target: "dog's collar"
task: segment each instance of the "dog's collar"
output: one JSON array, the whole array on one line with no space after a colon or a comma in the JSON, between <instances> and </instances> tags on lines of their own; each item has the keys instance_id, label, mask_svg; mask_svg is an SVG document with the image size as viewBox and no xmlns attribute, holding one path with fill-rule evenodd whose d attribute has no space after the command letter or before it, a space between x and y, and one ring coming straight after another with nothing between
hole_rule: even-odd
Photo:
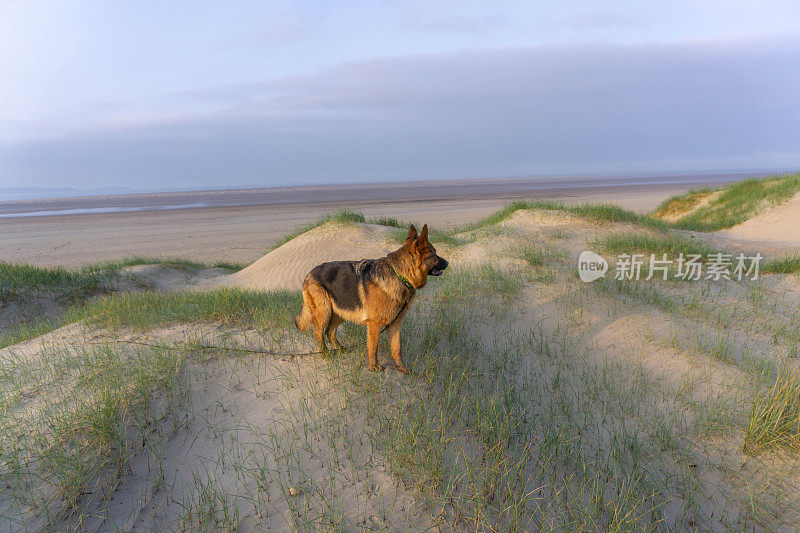
<instances>
[{"instance_id":1,"label":"dog's collar","mask_svg":"<svg viewBox=\"0 0 800 533\"><path fill-rule=\"evenodd\" d=\"M392 268L396 275L399 279L408 289L413 291L414 287L409 280L400 274L392 264Z\"/></svg>"}]
</instances>

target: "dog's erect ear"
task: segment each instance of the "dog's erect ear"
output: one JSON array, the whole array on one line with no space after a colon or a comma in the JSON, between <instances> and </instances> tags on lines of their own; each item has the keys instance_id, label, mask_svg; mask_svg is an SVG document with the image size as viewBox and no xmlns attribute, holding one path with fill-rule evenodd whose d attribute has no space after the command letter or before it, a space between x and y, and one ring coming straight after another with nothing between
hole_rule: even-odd
<instances>
[{"instance_id":1,"label":"dog's erect ear","mask_svg":"<svg viewBox=\"0 0 800 533\"><path fill-rule=\"evenodd\" d=\"M424 243L427 243L428 237L428 228L427 224L424 224L422 231L419 237L419 240Z\"/></svg>"},{"instance_id":2,"label":"dog's erect ear","mask_svg":"<svg viewBox=\"0 0 800 533\"><path fill-rule=\"evenodd\" d=\"M417 231L414 225L412 223L409 228L408 235L407 233L406 241L409 241L417 239L418 235Z\"/></svg>"},{"instance_id":3,"label":"dog's erect ear","mask_svg":"<svg viewBox=\"0 0 800 533\"><path fill-rule=\"evenodd\" d=\"M414 247L422 253L424 253L427 251L429 244L427 239L428 237L428 228L426 223L423 227L422 231L418 238L414 242Z\"/></svg>"}]
</instances>

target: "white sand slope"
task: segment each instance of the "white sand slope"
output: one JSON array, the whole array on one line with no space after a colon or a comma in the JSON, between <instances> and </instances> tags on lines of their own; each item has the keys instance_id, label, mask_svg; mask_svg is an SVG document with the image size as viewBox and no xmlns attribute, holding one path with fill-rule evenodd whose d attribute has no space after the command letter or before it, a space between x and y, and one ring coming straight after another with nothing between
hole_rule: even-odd
<instances>
[{"instance_id":1,"label":"white sand slope","mask_svg":"<svg viewBox=\"0 0 800 533\"><path fill-rule=\"evenodd\" d=\"M270 252L246 268L234 274L217 278L210 283L214 286L231 286L249 289L268 290L288 289L299 290L305 277L312 268L319 264L330 261L376 258L383 256L399 247L397 243L388 241L394 228L379 225L358 223L351 225L329 223L313 229Z\"/></svg>"},{"instance_id":2,"label":"white sand slope","mask_svg":"<svg viewBox=\"0 0 800 533\"><path fill-rule=\"evenodd\" d=\"M102 356L137 361L160 352L134 342L171 346L193 343L281 352L250 357L224 349L204 357L196 349L185 354L183 376L174 390L154 397L147 429L126 431L125 469L110 464L97 483L79 496L80 514L59 498L35 462L23 485L36 505L18 504L15 491L0 489L0 510L1 533L17 523L25 530L59 529L144 531L234 529L244 531L303 531L339 518L348 530L426 531L431 529L460 530L465 518L449 523L438 498L428 500L427 490L437 490L434 476L400 482L376 432L375 400L386 415L407 409L403 401L436 399L425 376L399 376L391 370L362 383L364 348L325 359L314 355L290 357L314 348L311 337L292 328L284 333L201 323L172 324L155 330L99 329L82 321L0 351L0 376L17 388L0 397L2 409L49 437L52 406L71 414L98 397L85 395L81 372ZM740 427L733 421L729 438L718 438L716 416L708 423L700 406L740 405L751 370L743 361L778 361L797 346L794 331L800 282L796 276L769 275L755 289L736 283L655 285L669 299L701 302L708 312L687 317L619 292L594 290L574 278L575 259L592 243L612 232L645 230L621 223L602 224L559 213L519 211L497 226L474 231L462 247L442 250L455 269L464 265L520 268L511 274L525 283L518 299L492 300L493 286L463 302L456 293L456 305L476 308L464 315L467 348L486 345L485 358L520 353L519 375L542 392L523 400L536 416L562 412L562 399L548 400L550 394L579 399L598 381L589 401L575 402L577 417L553 419L567 428L561 435L580 435L591 458L609 455L611 437L633 429L649 436L662 429L670 442L687 442L693 451L652 456L653 475L673 476L675 462L700 459L688 475L717 524L736 523L761 487L775 487L790 509L800 500L800 482L793 457L778 458L770 469L742 454ZM206 285L262 289L299 289L307 271L325 261L379 257L399 246L390 239L394 228L367 224L330 224L306 232L237 273L205 281ZM798 237L798 198L754 220L773 221L772 238ZM180 289L192 280L159 264L130 268L159 291ZM682 481L666 486L665 516L680 526L684 510ZM452 296L425 290L417 307L422 315L455 309L436 305ZM777 529L796 530L795 515L763 507ZM728 360L713 356L700 338L730 341ZM521 252L532 246L542 250L545 260L535 267L521 260ZM517 331L541 339L542 345L505 343ZM714 319L733 309L744 318L721 324ZM574 474L553 463L556 472L566 485ZM779 500L771 492L759 493L756 505ZM609 416L629 416L624 427L611 425ZM533 476L542 463L536 460L524 474ZM722 476L736 467L747 475ZM556 393L552 378L565 375ZM731 417L749 413L730 406ZM577 477L576 494L588 478ZM380 358L388 362L387 348L381 347ZM449 348L441 348L441 357L451 357ZM456 450L474 451L453 441ZM663 426L648 422L674 419ZM711 513L722 508L722 519Z\"/></svg>"},{"instance_id":3,"label":"white sand slope","mask_svg":"<svg viewBox=\"0 0 800 533\"><path fill-rule=\"evenodd\" d=\"M761 241L777 243L782 243L800 246L800 195L778 206L729 229L717 232L724 236L752 241Z\"/></svg>"}]
</instances>

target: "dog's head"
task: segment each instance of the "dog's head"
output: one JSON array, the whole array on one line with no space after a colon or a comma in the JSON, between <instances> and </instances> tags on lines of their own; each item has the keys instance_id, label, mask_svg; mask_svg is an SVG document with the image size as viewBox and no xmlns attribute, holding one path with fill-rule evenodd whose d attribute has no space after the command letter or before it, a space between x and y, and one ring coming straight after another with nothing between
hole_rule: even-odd
<instances>
[{"instance_id":1,"label":"dog's head","mask_svg":"<svg viewBox=\"0 0 800 533\"><path fill-rule=\"evenodd\" d=\"M434 247L428 240L428 228L426 223L422 229L421 233L418 234L414 225L410 226L404 245L412 261L415 276L421 283L420 287L425 286L428 275L437 276L441 275L448 265L448 261L438 256Z\"/></svg>"}]
</instances>

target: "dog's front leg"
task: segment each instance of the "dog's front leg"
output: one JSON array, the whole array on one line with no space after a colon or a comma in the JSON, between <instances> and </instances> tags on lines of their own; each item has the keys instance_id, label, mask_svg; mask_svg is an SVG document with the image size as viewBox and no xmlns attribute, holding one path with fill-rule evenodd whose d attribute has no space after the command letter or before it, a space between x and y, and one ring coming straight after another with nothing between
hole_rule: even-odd
<instances>
[{"instance_id":1,"label":"dog's front leg","mask_svg":"<svg viewBox=\"0 0 800 533\"><path fill-rule=\"evenodd\" d=\"M391 355L395 362L395 365L398 371L404 374L408 374L409 372L403 361L401 347L400 335L401 331L401 321L396 321L386 329L387 336L389 340Z\"/></svg>"},{"instance_id":2,"label":"dog's front leg","mask_svg":"<svg viewBox=\"0 0 800 533\"><path fill-rule=\"evenodd\" d=\"M377 321L367 321L367 351L369 362L369 371L382 371L384 368L378 363L377 354L378 344L381 326Z\"/></svg>"}]
</instances>

